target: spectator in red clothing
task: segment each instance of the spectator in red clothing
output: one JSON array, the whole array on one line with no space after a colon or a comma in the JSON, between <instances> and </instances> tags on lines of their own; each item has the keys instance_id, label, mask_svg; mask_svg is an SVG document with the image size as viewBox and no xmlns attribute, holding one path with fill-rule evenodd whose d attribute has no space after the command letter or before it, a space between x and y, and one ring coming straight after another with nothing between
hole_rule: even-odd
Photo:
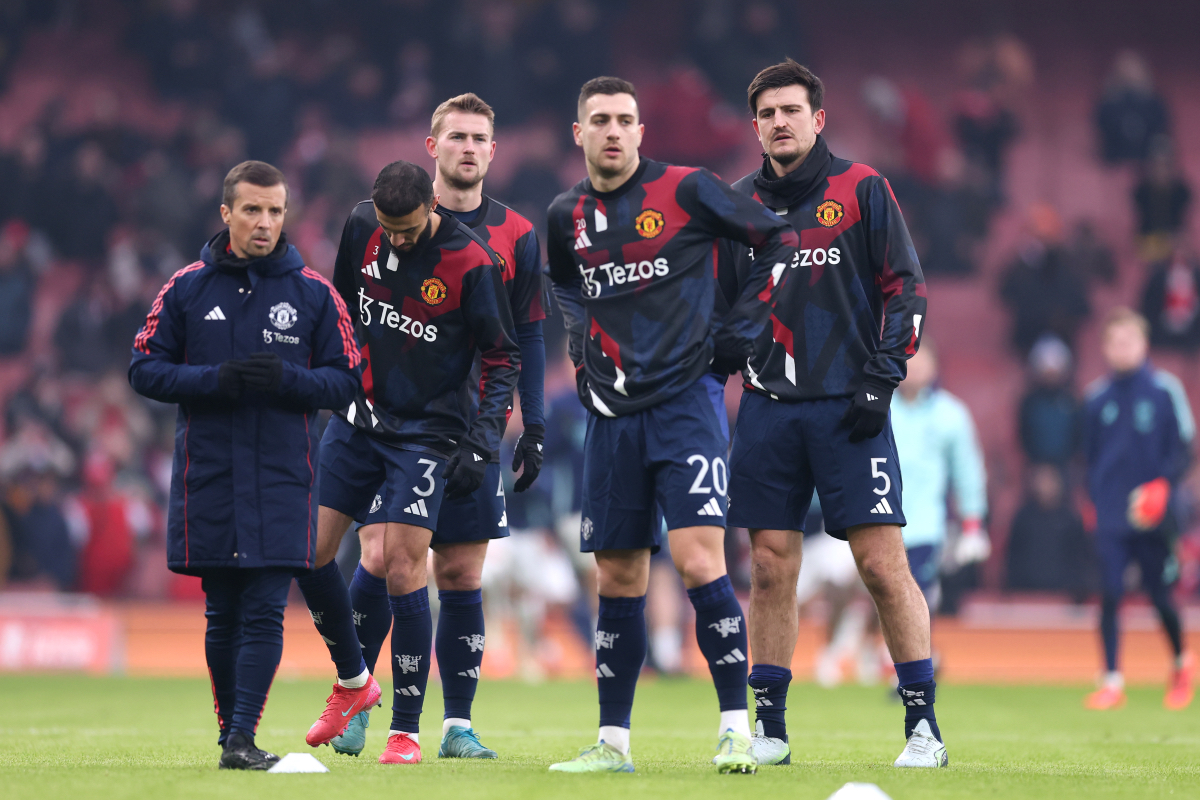
<instances>
[{"instance_id":1,"label":"spectator in red clothing","mask_svg":"<svg viewBox=\"0 0 1200 800\"><path fill-rule=\"evenodd\" d=\"M83 471L84 487L77 499L86 527L86 538L79 555L78 590L103 597L113 596L121 593L134 565L134 547L135 535L132 517L134 511L129 500L114 489L115 469L110 459L98 453L92 453L86 460Z\"/></svg>"},{"instance_id":2,"label":"spectator in red clothing","mask_svg":"<svg viewBox=\"0 0 1200 800\"><path fill-rule=\"evenodd\" d=\"M1176 246L1170 258L1153 266L1143 291L1142 312L1150 324L1150 341L1153 346L1192 353L1200 348L1200 266L1187 254L1182 246Z\"/></svg>"}]
</instances>

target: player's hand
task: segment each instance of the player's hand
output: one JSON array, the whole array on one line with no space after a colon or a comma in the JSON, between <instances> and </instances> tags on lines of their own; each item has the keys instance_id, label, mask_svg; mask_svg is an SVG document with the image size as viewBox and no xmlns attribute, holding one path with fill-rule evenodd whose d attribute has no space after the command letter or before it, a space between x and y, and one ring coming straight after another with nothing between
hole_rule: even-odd
<instances>
[{"instance_id":1,"label":"player's hand","mask_svg":"<svg viewBox=\"0 0 1200 800\"><path fill-rule=\"evenodd\" d=\"M842 424L851 427L850 442L856 443L878 436L887 424L891 398L893 389L884 385L868 382L858 389L841 421Z\"/></svg>"},{"instance_id":2,"label":"player's hand","mask_svg":"<svg viewBox=\"0 0 1200 800\"><path fill-rule=\"evenodd\" d=\"M446 498L455 499L468 496L478 489L484 479L489 458L466 447L460 447L447 463L442 475L445 482L444 493Z\"/></svg>"},{"instance_id":3,"label":"player's hand","mask_svg":"<svg viewBox=\"0 0 1200 800\"><path fill-rule=\"evenodd\" d=\"M964 520L962 527L962 533L955 547L954 555L956 563L960 566L987 561L990 556L992 550L988 534L981 526L978 520Z\"/></svg>"},{"instance_id":4,"label":"player's hand","mask_svg":"<svg viewBox=\"0 0 1200 800\"><path fill-rule=\"evenodd\" d=\"M529 488L539 475L543 463L544 451L545 425L526 425L515 446L512 467L514 473L524 467L522 474L517 480L513 490L518 493L522 492Z\"/></svg>"},{"instance_id":5,"label":"player's hand","mask_svg":"<svg viewBox=\"0 0 1200 800\"><path fill-rule=\"evenodd\" d=\"M745 369L749 359L753 354L753 344L748 341L723 341L719 338L715 343L714 355L711 365L713 371L719 374L726 375L738 373Z\"/></svg>"},{"instance_id":6,"label":"player's hand","mask_svg":"<svg viewBox=\"0 0 1200 800\"><path fill-rule=\"evenodd\" d=\"M259 352L253 354L247 359L241 362L241 373L243 382L247 388L260 392L273 393L278 391L282 381L283 363L279 355L271 352Z\"/></svg>"},{"instance_id":7,"label":"player's hand","mask_svg":"<svg viewBox=\"0 0 1200 800\"><path fill-rule=\"evenodd\" d=\"M242 370L245 362L238 360L229 360L220 364L218 368L218 393L227 399L234 400L240 398L244 388Z\"/></svg>"},{"instance_id":8,"label":"player's hand","mask_svg":"<svg viewBox=\"0 0 1200 800\"><path fill-rule=\"evenodd\" d=\"M1154 530L1162 524L1166 514L1171 488L1166 478L1159 478L1142 484L1130 492L1127 516L1128 521L1135 530L1142 531Z\"/></svg>"}]
</instances>

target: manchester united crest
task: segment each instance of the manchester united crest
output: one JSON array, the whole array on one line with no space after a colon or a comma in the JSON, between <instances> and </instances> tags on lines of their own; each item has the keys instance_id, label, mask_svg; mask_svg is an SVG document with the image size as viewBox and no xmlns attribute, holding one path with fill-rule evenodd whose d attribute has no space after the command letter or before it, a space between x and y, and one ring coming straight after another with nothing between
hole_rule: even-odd
<instances>
[{"instance_id":1,"label":"manchester united crest","mask_svg":"<svg viewBox=\"0 0 1200 800\"><path fill-rule=\"evenodd\" d=\"M422 284L420 292L423 300L430 305L439 305L446 299L448 292L446 285L439 278L428 278Z\"/></svg>"},{"instance_id":2,"label":"manchester united crest","mask_svg":"<svg viewBox=\"0 0 1200 800\"><path fill-rule=\"evenodd\" d=\"M827 200L817 207L815 216L820 225L827 227L834 227L840 222L844 215L844 209L842 205L836 201L832 200Z\"/></svg>"},{"instance_id":3,"label":"manchester united crest","mask_svg":"<svg viewBox=\"0 0 1200 800\"><path fill-rule=\"evenodd\" d=\"M665 225L664 216L661 212L653 209L644 209L635 219L634 223L637 231L643 238L651 239L656 237L662 232Z\"/></svg>"}]
</instances>

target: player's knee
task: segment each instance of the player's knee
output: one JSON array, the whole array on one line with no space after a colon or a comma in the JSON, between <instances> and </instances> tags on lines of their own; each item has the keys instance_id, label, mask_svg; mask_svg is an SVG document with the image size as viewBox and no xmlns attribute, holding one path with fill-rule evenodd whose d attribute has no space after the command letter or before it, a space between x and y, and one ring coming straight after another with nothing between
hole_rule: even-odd
<instances>
[{"instance_id":1,"label":"player's knee","mask_svg":"<svg viewBox=\"0 0 1200 800\"><path fill-rule=\"evenodd\" d=\"M692 588L710 583L722 576L726 572L723 553L712 553L705 549L697 548L684 554L679 555L674 558L676 567L686 586Z\"/></svg>"},{"instance_id":2,"label":"player's knee","mask_svg":"<svg viewBox=\"0 0 1200 800\"><path fill-rule=\"evenodd\" d=\"M907 572L907 564L904 572L898 570L892 560L883 555L876 553L866 553L859 559L858 564L860 575L864 583L873 595L885 595L897 592L901 589L900 584L905 581L913 581L911 574Z\"/></svg>"},{"instance_id":3,"label":"player's knee","mask_svg":"<svg viewBox=\"0 0 1200 800\"><path fill-rule=\"evenodd\" d=\"M369 573L376 576L382 576L386 574L386 569L384 555L383 537L360 537L361 546L360 563Z\"/></svg>"},{"instance_id":4,"label":"player's knee","mask_svg":"<svg viewBox=\"0 0 1200 800\"><path fill-rule=\"evenodd\" d=\"M460 561L452 561L447 563L439 564L435 569L435 579L438 589L450 591L470 591L481 587L481 568L473 564Z\"/></svg>"},{"instance_id":5,"label":"player's knee","mask_svg":"<svg viewBox=\"0 0 1200 800\"><path fill-rule=\"evenodd\" d=\"M800 554L773 547L765 546L753 548L751 556L751 579L753 588L758 591L768 591L785 586L789 592L796 586L800 569Z\"/></svg>"}]
</instances>

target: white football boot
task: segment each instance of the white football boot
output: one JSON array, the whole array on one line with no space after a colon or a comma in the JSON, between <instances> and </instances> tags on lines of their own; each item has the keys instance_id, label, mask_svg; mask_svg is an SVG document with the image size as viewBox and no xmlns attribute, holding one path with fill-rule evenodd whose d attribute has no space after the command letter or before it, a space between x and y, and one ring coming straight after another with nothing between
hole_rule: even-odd
<instances>
[{"instance_id":1,"label":"white football boot","mask_svg":"<svg viewBox=\"0 0 1200 800\"><path fill-rule=\"evenodd\" d=\"M762 722L758 720L752 739L752 749L759 765L790 765L790 745L785 739L764 736Z\"/></svg>"},{"instance_id":2,"label":"white football boot","mask_svg":"<svg viewBox=\"0 0 1200 800\"><path fill-rule=\"evenodd\" d=\"M894 763L894 767L933 768L947 767L948 763L948 757L946 748L943 743L934 737L927 720L921 719L914 728L904 750Z\"/></svg>"}]
</instances>

